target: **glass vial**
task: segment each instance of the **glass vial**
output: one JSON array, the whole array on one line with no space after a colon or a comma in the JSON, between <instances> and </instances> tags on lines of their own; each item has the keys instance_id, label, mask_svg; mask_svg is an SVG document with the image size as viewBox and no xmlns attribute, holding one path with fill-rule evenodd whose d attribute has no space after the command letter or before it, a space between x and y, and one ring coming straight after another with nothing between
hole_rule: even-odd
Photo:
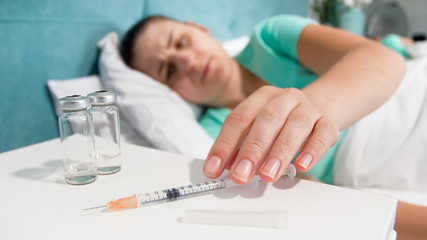
<instances>
[{"instance_id":1,"label":"glass vial","mask_svg":"<svg viewBox=\"0 0 427 240\"><path fill-rule=\"evenodd\" d=\"M116 99L116 95L106 91L98 91L88 95L91 105L89 111L93 117L95 133L95 157L97 160L98 170L98 174L104 175L105 174L111 174L120 171L122 163L121 156L119 110L115 105Z\"/></svg>"},{"instance_id":2,"label":"glass vial","mask_svg":"<svg viewBox=\"0 0 427 240\"><path fill-rule=\"evenodd\" d=\"M64 168L65 179L67 183L76 185L85 184L95 181L97 178L97 166L93 157L95 148L94 141L93 122L92 117L88 111L89 104L89 100L87 97L76 95L60 98L57 103L62 111L58 118L63 162Z\"/></svg>"}]
</instances>

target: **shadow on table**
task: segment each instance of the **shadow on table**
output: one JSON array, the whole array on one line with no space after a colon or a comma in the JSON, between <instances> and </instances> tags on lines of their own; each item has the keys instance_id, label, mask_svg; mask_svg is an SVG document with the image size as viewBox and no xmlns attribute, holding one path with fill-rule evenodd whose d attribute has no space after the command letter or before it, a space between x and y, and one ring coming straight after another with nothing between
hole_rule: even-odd
<instances>
[{"instance_id":1,"label":"shadow on table","mask_svg":"<svg viewBox=\"0 0 427 240\"><path fill-rule=\"evenodd\" d=\"M248 185L218 191L212 192L215 197L226 199L233 198L240 195L241 197L248 198L257 198L262 197L268 184L272 184L273 187L284 190L293 188L300 180L295 178L291 179L285 176L273 183L268 183L260 180L258 186L255 188ZM192 183L199 183L204 181L208 178L204 176L202 169L203 169L204 160L195 159L189 164L190 172L190 178ZM228 177L228 171L226 170L221 177Z\"/></svg>"},{"instance_id":2,"label":"shadow on table","mask_svg":"<svg viewBox=\"0 0 427 240\"><path fill-rule=\"evenodd\" d=\"M54 159L48 161L44 163L39 167L26 168L18 170L14 172L14 175L18 177L34 180L44 181L49 182L61 184L66 184L63 174L63 167L62 160L60 159Z\"/></svg>"}]
</instances>

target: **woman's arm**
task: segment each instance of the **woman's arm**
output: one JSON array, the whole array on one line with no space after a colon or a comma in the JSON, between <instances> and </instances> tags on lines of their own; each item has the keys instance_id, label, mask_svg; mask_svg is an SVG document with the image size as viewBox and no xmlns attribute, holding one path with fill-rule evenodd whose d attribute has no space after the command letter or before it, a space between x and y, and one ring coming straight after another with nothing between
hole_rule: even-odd
<instances>
[{"instance_id":1,"label":"woman's arm","mask_svg":"<svg viewBox=\"0 0 427 240\"><path fill-rule=\"evenodd\" d=\"M309 25L303 31L298 42L298 55L302 64L316 73L321 77L303 90L308 99L330 116L340 129L345 129L367 114L383 104L393 93L399 85L404 74L406 65L403 58L398 54L375 42L355 35L348 32L321 25Z\"/></svg>"},{"instance_id":2,"label":"woman's arm","mask_svg":"<svg viewBox=\"0 0 427 240\"><path fill-rule=\"evenodd\" d=\"M232 179L239 184L247 184L257 172L266 181L276 181L297 153L294 164L299 171L308 172L339 139L339 131L349 126L384 103L397 88L405 72L405 62L399 55L372 41L340 30L318 25L308 25L302 30L297 45L298 58L303 65L320 75L319 79L308 85L302 90L289 88L281 89L270 86L260 88L237 106L226 119L204 165L205 175L212 178L220 176L225 168L229 168Z\"/></svg>"},{"instance_id":3,"label":"woman's arm","mask_svg":"<svg viewBox=\"0 0 427 240\"><path fill-rule=\"evenodd\" d=\"M323 124L323 127L314 130L296 159L296 168L301 171L308 171L313 165L317 163L326 152L326 148L334 138L332 129L334 125L342 130L348 127L383 104L397 89L405 72L405 63L403 58L398 54L375 42L338 29L320 25L309 25L303 31L298 42L298 52L301 63L319 75L319 79L305 87L302 91L307 98L320 112L322 116L315 125ZM310 166L305 168L300 166L304 162L307 155L312 157Z\"/></svg>"},{"instance_id":4,"label":"woman's arm","mask_svg":"<svg viewBox=\"0 0 427 240\"><path fill-rule=\"evenodd\" d=\"M395 228L398 236L397 240L416 240L427 239L427 206L421 206L403 202L399 201L397 206L397 210Z\"/></svg>"}]
</instances>

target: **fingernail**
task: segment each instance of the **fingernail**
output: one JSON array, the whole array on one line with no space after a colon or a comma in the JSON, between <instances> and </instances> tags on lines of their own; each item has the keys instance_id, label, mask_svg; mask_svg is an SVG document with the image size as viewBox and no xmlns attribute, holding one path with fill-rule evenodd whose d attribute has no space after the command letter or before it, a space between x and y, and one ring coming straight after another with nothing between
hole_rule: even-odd
<instances>
[{"instance_id":1,"label":"fingernail","mask_svg":"<svg viewBox=\"0 0 427 240\"><path fill-rule=\"evenodd\" d=\"M253 165L251 161L245 159L240 161L232 174L234 177L244 182L247 182L253 168Z\"/></svg>"},{"instance_id":2,"label":"fingernail","mask_svg":"<svg viewBox=\"0 0 427 240\"><path fill-rule=\"evenodd\" d=\"M273 158L266 163L261 172L263 175L268 176L268 177L274 179L280 167L281 163L281 162L279 159Z\"/></svg>"},{"instance_id":3,"label":"fingernail","mask_svg":"<svg viewBox=\"0 0 427 240\"><path fill-rule=\"evenodd\" d=\"M221 161L223 161L219 157L214 155L208 159L204 166L204 172L206 176L211 177L216 177L218 172L221 165Z\"/></svg>"},{"instance_id":4,"label":"fingernail","mask_svg":"<svg viewBox=\"0 0 427 240\"><path fill-rule=\"evenodd\" d=\"M313 158L311 154L307 153L305 153L305 154L301 156L302 157L298 159L298 165L299 165L305 169L307 169L311 162L312 162Z\"/></svg>"}]
</instances>

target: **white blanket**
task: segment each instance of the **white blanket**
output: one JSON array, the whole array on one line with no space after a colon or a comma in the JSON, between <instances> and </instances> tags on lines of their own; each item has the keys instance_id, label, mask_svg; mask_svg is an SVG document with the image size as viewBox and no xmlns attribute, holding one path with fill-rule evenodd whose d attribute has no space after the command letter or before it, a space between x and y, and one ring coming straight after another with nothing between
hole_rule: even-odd
<instances>
[{"instance_id":1,"label":"white blanket","mask_svg":"<svg viewBox=\"0 0 427 240\"><path fill-rule=\"evenodd\" d=\"M334 167L334 177L337 185L359 188L370 188L401 189L421 191L427 191L427 61L427 57L421 57L407 62L407 72L400 87L392 97L381 107L361 120L349 129L338 150Z\"/></svg>"}]
</instances>

